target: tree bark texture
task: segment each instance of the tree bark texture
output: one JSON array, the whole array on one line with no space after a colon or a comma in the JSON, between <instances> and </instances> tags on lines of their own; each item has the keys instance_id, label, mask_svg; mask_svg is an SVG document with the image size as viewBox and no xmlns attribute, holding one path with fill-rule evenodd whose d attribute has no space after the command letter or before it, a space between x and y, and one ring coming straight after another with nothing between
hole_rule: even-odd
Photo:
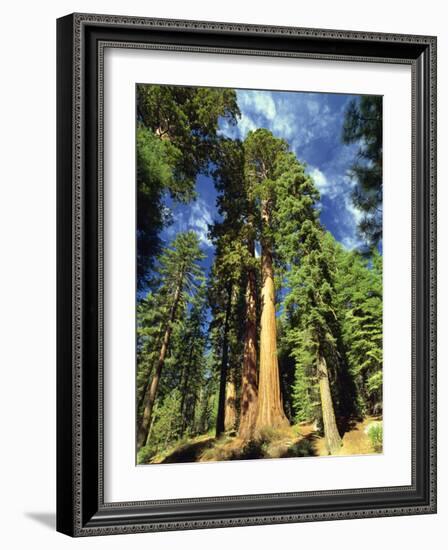
<instances>
[{"instance_id":1,"label":"tree bark texture","mask_svg":"<svg viewBox=\"0 0 448 550\"><path fill-rule=\"evenodd\" d=\"M232 285L229 285L227 292L227 300L224 324L221 365L218 405L216 429L216 436L219 437L225 430L225 413L226 391L227 380L228 360L228 338L229 326L232 304Z\"/></svg>"},{"instance_id":2,"label":"tree bark texture","mask_svg":"<svg viewBox=\"0 0 448 550\"><path fill-rule=\"evenodd\" d=\"M326 446L329 453L332 455L337 453L342 445L342 441L337 427L329 380L327 364L325 358L321 355L319 355L318 362L318 374L322 413Z\"/></svg>"},{"instance_id":3,"label":"tree bark texture","mask_svg":"<svg viewBox=\"0 0 448 550\"><path fill-rule=\"evenodd\" d=\"M228 379L226 387L225 415L225 421L224 426L226 432L231 432L235 429L236 425L237 416L236 405L236 392L235 375L234 368L230 368L228 374Z\"/></svg>"},{"instance_id":4,"label":"tree bark texture","mask_svg":"<svg viewBox=\"0 0 448 550\"><path fill-rule=\"evenodd\" d=\"M272 246L269 239L262 239L261 262L262 279L261 300L260 363L258 394L258 412L255 432L259 433L265 427L279 428L290 425L283 410L280 387L277 347L277 336L275 302L275 294L272 252ZM262 205L262 222L265 228L269 228L270 218L268 200L263 200Z\"/></svg>"},{"instance_id":5,"label":"tree bark texture","mask_svg":"<svg viewBox=\"0 0 448 550\"><path fill-rule=\"evenodd\" d=\"M246 304L246 313L242 372L241 389L240 412L238 435L241 439L247 440L253 437L258 408L257 373L257 354L256 347L257 329L256 325L257 321L256 308L256 276L254 270L251 268L248 273L245 298ZM252 244L250 253L254 254L254 248Z\"/></svg>"},{"instance_id":6,"label":"tree bark texture","mask_svg":"<svg viewBox=\"0 0 448 550\"><path fill-rule=\"evenodd\" d=\"M188 359L185 368L183 375L183 379L181 400L180 411L181 411L182 419L180 433L180 437L183 437L186 429L187 423L187 419L186 400L187 393L190 380L190 371L192 362L193 350L193 342L190 342L190 347Z\"/></svg>"}]
</instances>

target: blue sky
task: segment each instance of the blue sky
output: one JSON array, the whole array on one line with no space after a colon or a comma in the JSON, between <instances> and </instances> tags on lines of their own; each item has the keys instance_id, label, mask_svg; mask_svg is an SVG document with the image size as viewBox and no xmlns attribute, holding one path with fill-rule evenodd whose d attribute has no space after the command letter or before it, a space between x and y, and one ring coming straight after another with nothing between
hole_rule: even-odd
<instances>
[{"instance_id":1,"label":"blue sky","mask_svg":"<svg viewBox=\"0 0 448 550\"><path fill-rule=\"evenodd\" d=\"M220 121L219 132L228 137L244 139L249 131L262 127L268 129L276 136L286 139L298 159L306 164L307 168L321 194L321 223L348 249L353 249L360 244L355 228L362 214L352 205L350 197L354 185L346 173L356 157L357 145L345 145L340 142L345 109L349 101L355 97L351 95L299 92L281 92L250 90L237 90L237 96L241 117L236 126L231 126L224 120ZM202 249L206 255L204 267L209 268L213 260L214 249L208 237L208 225L217 219L218 215L215 208L216 194L213 182L210 178L199 176L196 182L197 200L189 205L178 205L167 199L167 204L173 211L173 224L163 231L162 238L167 245L179 231L194 230L198 234Z\"/></svg>"}]
</instances>

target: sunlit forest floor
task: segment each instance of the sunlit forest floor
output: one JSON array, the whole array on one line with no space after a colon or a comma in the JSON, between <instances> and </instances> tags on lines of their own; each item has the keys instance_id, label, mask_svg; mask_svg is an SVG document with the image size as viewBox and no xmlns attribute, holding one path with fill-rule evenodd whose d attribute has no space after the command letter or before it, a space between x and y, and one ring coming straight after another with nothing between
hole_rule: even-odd
<instances>
[{"instance_id":1,"label":"sunlit forest floor","mask_svg":"<svg viewBox=\"0 0 448 550\"><path fill-rule=\"evenodd\" d=\"M189 439L185 439L170 447L166 451L147 460L146 464L220 461L265 458L282 458L324 456L328 455L324 437L318 434L313 423L296 424L296 425L280 430L266 429L256 441L243 442L234 434L226 434L217 439L212 433L205 434ZM337 455L342 456L381 453L383 448L373 445L368 435L369 427L381 421L381 417L368 417L361 421L351 420L346 422L343 430L342 445Z\"/></svg>"}]
</instances>

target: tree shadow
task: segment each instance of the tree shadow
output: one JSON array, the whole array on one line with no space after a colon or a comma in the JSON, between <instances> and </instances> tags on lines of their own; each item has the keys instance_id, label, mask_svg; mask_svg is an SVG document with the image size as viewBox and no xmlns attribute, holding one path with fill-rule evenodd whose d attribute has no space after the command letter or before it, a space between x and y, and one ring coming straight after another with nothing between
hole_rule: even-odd
<instances>
[{"instance_id":1,"label":"tree shadow","mask_svg":"<svg viewBox=\"0 0 448 550\"><path fill-rule=\"evenodd\" d=\"M356 427L357 423L361 420L359 418L353 417L338 417L337 420L337 425L340 436L343 437L345 433L353 431Z\"/></svg>"},{"instance_id":2,"label":"tree shadow","mask_svg":"<svg viewBox=\"0 0 448 550\"><path fill-rule=\"evenodd\" d=\"M216 440L213 436L207 439L202 441L191 443L187 443L176 449L162 460L161 463L176 463L195 462L199 460L203 452L214 444Z\"/></svg>"},{"instance_id":3,"label":"tree shadow","mask_svg":"<svg viewBox=\"0 0 448 550\"><path fill-rule=\"evenodd\" d=\"M318 456L315 445L315 441L319 439L317 432L312 432L301 439L286 449L278 458L308 457Z\"/></svg>"},{"instance_id":4,"label":"tree shadow","mask_svg":"<svg viewBox=\"0 0 448 550\"><path fill-rule=\"evenodd\" d=\"M253 459L264 458L264 454L262 446L262 442L255 440L250 440L243 444L241 448L234 451L233 455L229 457L229 460L249 460Z\"/></svg>"}]
</instances>

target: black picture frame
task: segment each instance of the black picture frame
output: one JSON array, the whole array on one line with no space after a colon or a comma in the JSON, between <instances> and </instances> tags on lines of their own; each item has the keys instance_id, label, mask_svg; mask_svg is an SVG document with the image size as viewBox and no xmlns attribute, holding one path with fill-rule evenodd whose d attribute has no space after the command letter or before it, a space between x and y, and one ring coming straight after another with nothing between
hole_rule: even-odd
<instances>
[{"instance_id":1,"label":"black picture frame","mask_svg":"<svg viewBox=\"0 0 448 550\"><path fill-rule=\"evenodd\" d=\"M436 56L436 37L175 20L84 14L72 14L57 20L57 291L58 295L57 320L57 530L70 536L82 536L183 529L190 529L432 513L436 512ZM151 47L196 51L386 63L405 63L412 67L412 322L412 482L411 486L273 494L154 501L136 502L104 503L102 472L103 334L103 267L102 106L103 52L107 45L132 48Z\"/></svg>"}]
</instances>

